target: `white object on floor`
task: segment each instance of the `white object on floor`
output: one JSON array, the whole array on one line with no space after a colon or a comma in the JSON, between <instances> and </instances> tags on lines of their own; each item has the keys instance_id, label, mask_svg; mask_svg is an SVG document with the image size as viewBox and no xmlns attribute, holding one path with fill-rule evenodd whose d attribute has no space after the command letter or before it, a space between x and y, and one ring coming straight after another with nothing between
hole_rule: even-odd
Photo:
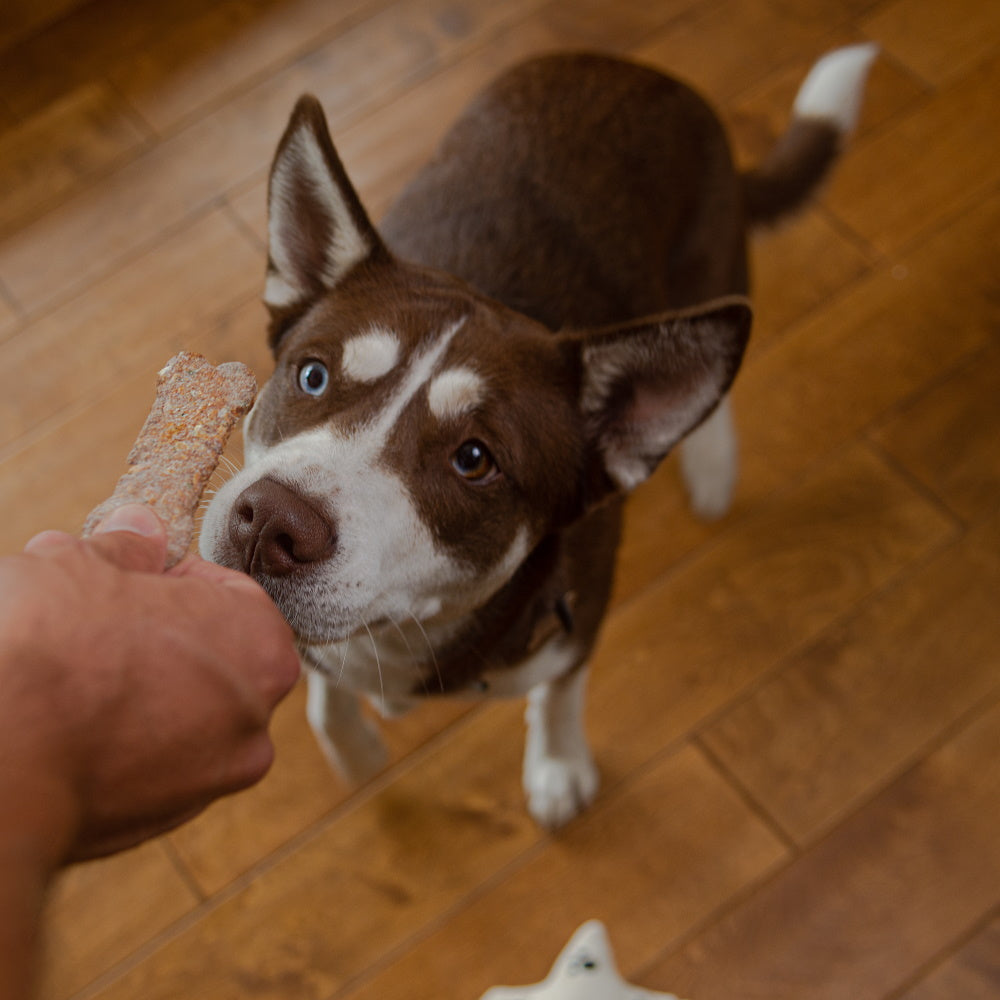
<instances>
[{"instance_id":1,"label":"white object on floor","mask_svg":"<svg viewBox=\"0 0 1000 1000\"><path fill-rule=\"evenodd\" d=\"M618 972L604 925L599 920L589 920L578 929L556 960L548 977L535 985L516 987L493 987L482 996L480 1000L653 1000L679 1000L674 995L643 989L626 983Z\"/></svg>"}]
</instances>

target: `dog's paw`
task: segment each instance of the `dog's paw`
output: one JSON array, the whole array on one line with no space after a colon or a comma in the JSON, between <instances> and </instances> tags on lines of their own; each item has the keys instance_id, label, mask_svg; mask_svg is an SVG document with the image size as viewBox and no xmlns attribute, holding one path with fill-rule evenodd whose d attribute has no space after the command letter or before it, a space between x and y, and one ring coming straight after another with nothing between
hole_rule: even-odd
<instances>
[{"instance_id":1,"label":"dog's paw","mask_svg":"<svg viewBox=\"0 0 1000 1000\"><path fill-rule=\"evenodd\" d=\"M524 776L524 788L527 799L529 813L542 826L549 829L556 829L566 824L590 804L596 795L599 784L598 772L589 755L573 758L551 757L540 757L526 764Z\"/></svg>"}]
</instances>

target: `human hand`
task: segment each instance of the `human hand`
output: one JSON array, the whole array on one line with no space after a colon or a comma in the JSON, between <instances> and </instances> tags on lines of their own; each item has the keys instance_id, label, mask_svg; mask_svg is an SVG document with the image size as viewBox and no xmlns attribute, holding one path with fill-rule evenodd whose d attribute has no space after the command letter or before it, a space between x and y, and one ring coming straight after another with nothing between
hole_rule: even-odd
<instances>
[{"instance_id":1,"label":"human hand","mask_svg":"<svg viewBox=\"0 0 1000 1000\"><path fill-rule=\"evenodd\" d=\"M217 797L253 784L265 774L274 756L267 729L273 709L294 684L300 670L290 630L268 597L250 578L191 556L164 574L166 538L162 524L146 507L130 506L115 512L88 540L50 531L35 537L21 555L0 559L0 782L6 810L35 833L50 865L111 853L168 830L196 814Z\"/></svg>"}]
</instances>

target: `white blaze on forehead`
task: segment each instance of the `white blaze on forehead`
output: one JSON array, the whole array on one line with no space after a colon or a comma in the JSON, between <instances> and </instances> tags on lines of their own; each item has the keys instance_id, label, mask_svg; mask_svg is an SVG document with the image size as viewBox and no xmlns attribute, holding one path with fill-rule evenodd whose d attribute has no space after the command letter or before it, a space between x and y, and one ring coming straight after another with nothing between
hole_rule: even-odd
<instances>
[{"instance_id":1,"label":"white blaze on forehead","mask_svg":"<svg viewBox=\"0 0 1000 1000\"><path fill-rule=\"evenodd\" d=\"M403 410L433 376L454 336L465 322L464 317L444 330L433 343L426 347L412 358L402 382L393 395L389 403L369 428L368 439L376 453L380 451Z\"/></svg>"},{"instance_id":2,"label":"white blaze on forehead","mask_svg":"<svg viewBox=\"0 0 1000 1000\"><path fill-rule=\"evenodd\" d=\"M478 374L467 368L454 368L444 372L434 378L428 389L428 402L432 414L440 420L457 418L477 407L484 397L485 384Z\"/></svg>"},{"instance_id":3,"label":"white blaze on forehead","mask_svg":"<svg viewBox=\"0 0 1000 1000\"><path fill-rule=\"evenodd\" d=\"M375 381L387 374L395 367L399 359L400 343L396 334L385 329L375 328L364 334L359 335L345 342L342 357L342 371L345 376L356 381L365 382Z\"/></svg>"}]
</instances>

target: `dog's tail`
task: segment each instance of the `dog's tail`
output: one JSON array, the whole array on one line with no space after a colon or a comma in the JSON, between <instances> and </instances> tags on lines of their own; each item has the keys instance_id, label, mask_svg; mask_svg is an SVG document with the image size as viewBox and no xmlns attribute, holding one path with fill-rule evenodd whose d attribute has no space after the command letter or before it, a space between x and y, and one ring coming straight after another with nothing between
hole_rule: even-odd
<instances>
[{"instance_id":1,"label":"dog's tail","mask_svg":"<svg viewBox=\"0 0 1000 1000\"><path fill-rule=\"evenodd\" d=\"M868 43L849 46L829 52L816 63L801 86L795 99L791 123L764 161L743 174L745 206L750 224L769 224L801 206L825 177L838 156L844 142L857 125L866 78L878 51L877 45Z\"/></svg>"}]
</instances>

